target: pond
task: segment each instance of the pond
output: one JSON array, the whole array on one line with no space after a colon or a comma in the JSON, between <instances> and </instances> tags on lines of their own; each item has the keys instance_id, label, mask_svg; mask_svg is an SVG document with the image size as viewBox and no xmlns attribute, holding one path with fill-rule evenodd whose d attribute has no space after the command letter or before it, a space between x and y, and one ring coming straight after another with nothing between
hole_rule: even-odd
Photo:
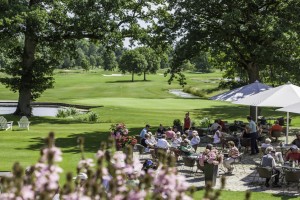
<instances>
[{"instance_id":1,"label":"pond","mask_svg":"<svg viewBox=\"0 0 300 200\"><path fill-rule=\"evenodd\" d=\"M173 89L169 90L169 92L170 93L183 98L200 98L197 96L195 96L191 94L185 92L184 93L182 89Z\"/></svg>"},{"instance_id":2,"label":"pond","mask_svg":"<svg viewBox=\"0 0 300 200\"><path fill-rule=\"evenodd\" d=\"M66 109L68 107L63 106L51 105L33 105L32 108L32 112L33 116L56 116L58 112L58 110L62 109ZM0 115L6 114L10 114L14 113L16 109L17 103L0 103ZM81 112L86 112L86 110L77 109Z\"/></svg>"}]
</instances>

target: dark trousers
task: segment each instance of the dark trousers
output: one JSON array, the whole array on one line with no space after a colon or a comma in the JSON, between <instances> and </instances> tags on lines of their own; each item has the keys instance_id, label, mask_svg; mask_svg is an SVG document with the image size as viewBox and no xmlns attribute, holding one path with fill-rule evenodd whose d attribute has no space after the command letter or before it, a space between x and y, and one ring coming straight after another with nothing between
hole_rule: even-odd
<instances>
[{"instance_id":1,"label":"dark trousers","mask_svg":"<svg viewBox=\"0 0 300 200\"><path fill-rule=\"evenodd\" d=\"M276 169L273 169L273 174L277 174L275 175L275 179L274 184L278 184L279 181L280 171ZM270 179L271 178L266 178L266 183L269 183Z\"/></svg>"},{"instance_id":2,"label":"dark trousers","mask_svg":"<svg viewBox=\"0 0 300 200\"><path fill-rule=\"evenodd\" d=\"M255 154L260 152L259 151L257 143L257 132L250 133L251 135L251 154Z\"/></svg>"}]
</instances>

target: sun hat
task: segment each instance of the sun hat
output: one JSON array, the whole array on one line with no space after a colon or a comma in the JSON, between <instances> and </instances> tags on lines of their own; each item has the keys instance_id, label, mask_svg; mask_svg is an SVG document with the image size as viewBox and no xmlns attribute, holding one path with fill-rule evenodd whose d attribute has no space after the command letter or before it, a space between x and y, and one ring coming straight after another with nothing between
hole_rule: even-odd
<instances>
[{"instance_id":1,"label":"sun hat","mask_svg":"<svg viewBox=\"0 0 300 200\"><path fill-rule=\"evenodd\" d=\"M291 150L298 150L298 147L296 145L292 145L291 148Z\"/></svg>"},{"instance_id":2,"label":"sun hat","mask_svg":"<svg viewBox=\"0 0 300 200\"><path fill-rule=\"evenodd\" d=\"M75 179L82 180L87 180L88 178L87 174L85 173L79 173L75 178L74 176L73 180L77 180Z\"/></svg>"}]
</instances>

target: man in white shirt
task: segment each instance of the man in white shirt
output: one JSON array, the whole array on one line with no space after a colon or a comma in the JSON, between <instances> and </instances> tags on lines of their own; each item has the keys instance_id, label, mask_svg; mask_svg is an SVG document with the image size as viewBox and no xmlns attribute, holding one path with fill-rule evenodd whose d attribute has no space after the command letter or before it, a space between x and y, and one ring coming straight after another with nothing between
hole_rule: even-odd
<instances>
[{"instance_id":1,"label":"man in white shirt","mask_svg":"<svg viewBox=\"0 0 300 200\"><path fill-rule=\"evenodd\" d=\"M280 187L279 183L278 185L279 180L280 172L277 168L276 170L276 162L274 158L275 154L275 152L272 147L267 147L266 152L267 154L262 157L262 161L261 163L262 167L271 167L272 169L272 173L275 174L275 180L273 186L274 187ZM271 186L269 184L270 178L266 178L266 181L265 186L267 187Z\"/></svg>"},{"instance_id":2,"label":"man in white shirt","mask_svg":"<svg viewBox=\"0 0 300 200\"><path fill-rule=\"evenodd\" d=\"M248 116L247 119L249 123L249 131L251 139L251 154L249 155L255 155L259 153L259 151L257 143L258 134L257 129L256 123L253 121L251 116Z\"/></svg>"},{"instance_id":3,"label":"man in white shirt","mask_svg":"<svg viewBox=\"0 0 300 200\"><path fill-rule=\"evenodd\" d=\"M163 134L162 138L158 139L156 146L158 148L168 149L170 146L170 145L166 139L166 136L164 135Z\"/></svg>"},{"instance_id":4,"label":"man in white shirt","mask_svg":"<svg viewBox=\"0 0 300 200\"><path fill-rule=\"evenodd\" d=\"M140 132L140 137L141 139L145 138L145 134L148 133L149 128L150 130L150 126L151 125L147 124L144 129Z\"/></svg>"}]
</instances>

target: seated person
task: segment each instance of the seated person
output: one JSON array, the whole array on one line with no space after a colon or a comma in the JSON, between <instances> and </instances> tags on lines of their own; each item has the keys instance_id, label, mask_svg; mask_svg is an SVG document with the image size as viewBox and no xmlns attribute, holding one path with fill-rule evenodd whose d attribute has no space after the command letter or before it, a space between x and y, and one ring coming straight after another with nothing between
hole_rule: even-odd
<instances>
[{"instance_id":1,"label":"seated person","mask_svg":"<svg viewBox=\"0 0 300 200\"><path fill-rule=\"evenodd\" d=\"M158 139L156 146L158 148L167 149L171 146L170 145L166 139L166 136L164 135L163 134L162 138Z\"/></svg>"},{"instance_id":2,"label":"seated person","mask_svg":"<svg viewBox=\"0 0 300 200\"><path fill-rule=\"evenodd\" d=\"M170 140L174 138L175 138L175 133L170 126L165 133L166 137L166 139L170 139Z\"/></svg>"},{"instance_id":3,"label":"seated person","mask_svg":"<svg viewBox=\"0 0 300 200\"><path fill-rule=\"evenodd\" d=\"M227 174L232 174L233 166L232 168L231 163L235 162L235 158L237 158L240 154L238 148L236 147L234 142L233 141L229 141L228 143L229 147L228 157L226 158L225 159L223 163L224 167L228 170Z\"/></svg>"},{"instance_id":4,"label":"seated person","mask_svg":"<svg viewBox=\"0 0 300 200\"><path fill-rule=\"evenodd\" d=\"M210 126L210 131L214 133L217 129L219 125L220 126L219 122L218 124L218 120L213 121L215 122Z\"/></svg>"},{"instance_id":5,"label":"seated person","mask_svg":"<svg viewBox=\"0 0 300 200\"><path fill-rule=\"evenodd\" d=\"M294 145L296 145L299 149L300 147L300 133L299 131L296 135L296 139L293 140L291 144Z\"/></svg>"},{"instance_id":6,"label":"seated person","mask_svg":"<svg viewBox=\"0 0 300 200\"><path fill-rule=\"evenodd\" d=\"M193 154L194 152L195 154L195 152L194 148L190 145L190 141L187 139L186 138L178 149L186 156L189 156Z\"/></svg>"},{"instance_id":7,"label":"seated person","mask_svg":"<svg viewBox=\"0 0 300 200\"><path fill-rule=\"evenodd\" d=\"M261 144L261 148L262 148L266 149L267 147L272 146L271 143L271 139L270 138L266 138L264 143Z\"/></svg>"},{"instance_id":8,"label":"seated person","mask_svg":"<svg viewBox=\"0 0 300 200\"><path fill-rule=\"evenodd\" d=\"M198 136L198 132L197 131L193 131L192 136L193 136L190 142L191 146L195 149L196 152L199 142L200 144L200 137Z\"/></svg>"},{"instance_id":9,"label":"seated person","mask_svg":"<svg viewBox=\"0 0 300 200\"><path fill-rule=\"evenodd\" d=\"M156 132L156 136L157 138L161 138L162 135L165 134L166 129L164 128L162 124L160 124L160 125Z\"/></svg>"},{"instance_id":10,"label":"seated person","mask_svg":"<svg viewBox=\"0 0 300 200\"><path fill-rule=\"evenodd\" d=\"M148 134L150 138L148 139L152 142L150 143L156 144L157 142L155 138L152 133L153 132L148 132Z\"/></svg>"},{"instance_id":11,"label":"seated person","mask_svg":"<svg viewBox=\"0 0 300 200\"><path fill-rule=\"evenodd\" d=\"M156 140L155 142L151 140L151 137L149 133L150 133L149 131L146 135L145 133L145 141L146 147L145 152L149 152L155 148L156 146Z\"/></svg>"},{"instance_id":12,"label":"seated person","mask_svg":"<svg viewBox=\"0 0 300 200\"><path fill-rule=\"evenodd\" d=\"M181 134L182 133L178 132L176 133L176 137L171 140L172 142L172 147L176 147L175 148L179 147L182 141Z\"/></svg>"},{"instance_id":13,"label":"seated person","mask_svg":"<svg viewBox=\"0 0 300 200\"><path fill-rule=\"evenodd\" d=\"M213 144L217 144L221 143L221 141L223 137L223 133L221 131L222 127L220 126L218 126L217 130L214 135L213 137L214 141L213 139Z\"/></svg>"},{"instance_id":14,"label":"seated person","mask_svg":"<svg viewBox=\"0 0 300 200\"><path fill-rule=\"evenodd\" d=\"M271 137L272 136L272 132L278 131L279 132L283 131L282 130L282 126L279 125L279 121L277 120L276 120L274 125L271 125L273 126L269 129L269 133Z\"/></svg>"},{"instance_id":15,"label":"seated person","mask_svg":"<svg viewBox=\"0 0 300 200\"><path fill-rule=\"evenodd\" d=\"M261 163L262 167L270 167L272 169L272 173L275 174L275 180L273 186L274 187L280 187L279 183L278 185L280 172L276 167L276 162L274 158L274 152L272 152L273 148L272 147L268 147L266 150L267 154L262 157L262 159ZM270 178L266 178L265 186L268 187L271 185L269 183L270 179Z\"/></svg>"},{"instance_id":16,"label":"seated person","mask_svg":"<svg viewBox=\"0 0 300 200\"><path fill-rule=\"evenodd\" d=\"M263 115L262 118L259 120L261 125L267 125L267 121Z\"/></svg>"},{"instance_id":17,"label":"seated person","mask_svg":"<svg viewBox=\"0 0 300 200\"><path fill-rule=\"evenodd\" d=\"M251 138L251 135L249 131L249 127L245 125L243 125L241 126L242 130L242 137L245 138Z\"/></svg>"},{"instance_id":18,"label":"seated person","mask_svg":"<svg viewBox=\"0 0 300 200\"><path fill-rule=\"evenodd\" d=\"M299 163L300 161L300 153L298 147L295 145L294 144L286 154L286 159L284 160L288 161L292 160L294 161L298 160Z\"/></svg>"},{"instance_id":19,"label":"seated person","mask_svg":"<svg viewBox=\"0 0 300 200\"><path fill-rule=\"evenodd\" d=\"M275 156L274 157L275 161L280 163L284 163L283 156L282 157L282 152L276 152L274 148L273 148L271 144L271 140L270 138L266 138L265 141L265 143L262 143L261 146L262 149L260 150L264 151L261 153L266 154L267 154L266 149L269 147L271 147L274 152L275 152Z\"/></svg>"}]
</instances>

